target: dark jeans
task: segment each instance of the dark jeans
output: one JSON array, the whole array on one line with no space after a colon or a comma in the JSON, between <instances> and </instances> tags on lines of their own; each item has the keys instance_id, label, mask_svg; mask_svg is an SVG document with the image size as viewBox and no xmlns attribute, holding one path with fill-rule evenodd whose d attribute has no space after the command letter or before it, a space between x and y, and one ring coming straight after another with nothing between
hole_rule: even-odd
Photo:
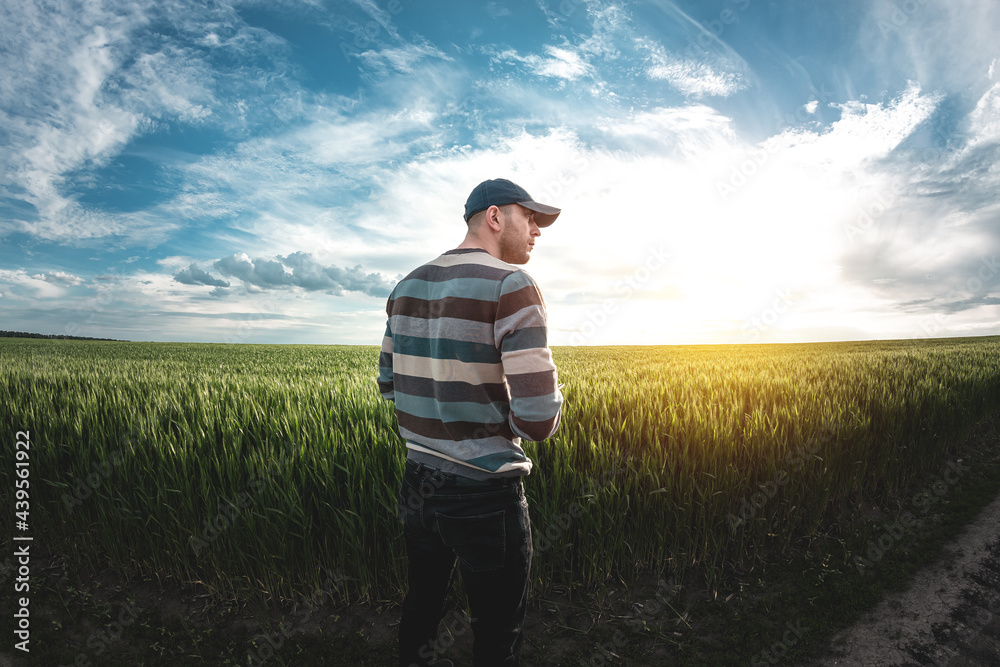
<instances>
[{"instance_id":1,"label":"dark jeans","mask_svg":"<svg viewBox=\"0 0 1000 667\"><path fill-rule=\"evenodd\" d=\"M457 562L470 607L471 627L474 634L474 667L517 667L522 643L531 560L533 552L527 502L521 477L479 481L441 472L407 460L398 505L407 551L409 589L403 604L399 635L400 667L426 666L447 649L454 640L445 632L438 632ZM469 629L457 612L445 624L455 636Z\"/></svg>"}]
</instances>

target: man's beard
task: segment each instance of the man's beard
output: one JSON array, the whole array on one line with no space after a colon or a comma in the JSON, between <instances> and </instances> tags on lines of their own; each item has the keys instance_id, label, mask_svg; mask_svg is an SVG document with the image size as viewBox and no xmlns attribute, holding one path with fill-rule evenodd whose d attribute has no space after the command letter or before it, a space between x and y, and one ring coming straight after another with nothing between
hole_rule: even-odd
<instances>
[{"instance_id":1,"label":"man's beard","mask_svg":"<svg viewBox=\"0 0 1000 667\"><path fill-rule=\"evenodd\" d=\"M524 264L528 262L530 258L530 254L526 248L526 242L519 236L508 230L511 228L505 228L499 239L499 243L500 259L505 262L513 264Z\"/></svg>"}]
</instances>

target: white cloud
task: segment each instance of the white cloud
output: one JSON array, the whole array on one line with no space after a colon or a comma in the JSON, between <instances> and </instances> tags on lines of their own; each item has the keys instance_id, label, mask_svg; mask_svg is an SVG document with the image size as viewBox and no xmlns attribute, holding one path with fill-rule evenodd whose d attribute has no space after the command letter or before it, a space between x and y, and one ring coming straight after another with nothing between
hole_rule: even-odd
<instances>
[{"instance_id":1,"label":"white cloud","mask_svg":"<svg viewBox=\"0 0 1000 667\"><path fill-rule=\"evenodd\" d=\"M512 15L509 7L503 6L494 1L486 2L486 12L493 18L498 18Z\"/></svg>"},{"instance_id":2,"label":"white cloud","mask_svg":"<svg viewBox=\"0 0 1000 667\"><path fill-rule=\"evenodd\" d=\"M214 77L211 69L199 60L197 53L192 50L171 46L160 52L140 54L129 69L122 74L124 79L136 93L135 105L151 116L169 115L189 123L203 120L212 114L212 107L218 103L210 89Z\"/></svg>"},{"instance_id":3,"label":"white cloud","mask_svg":"<svg viewBox=\"0 0 1000 667\"><path fill-rule=\"evenodd\" d=\"M593 67L582 58L579 52L568 48L546 45L544 48L549 57L545 57L535 54L522 55L510 48L495 55L494 59L498 61L517 62L524 64L531 72L537 76L573 81L586 76L592 76L594 72Z\"/></svg>"},{"instance_id":4,"label":"white cloud","mask_svg":"<svg viewBox=\"0 0 1000 667\"><path fill-rule=\"evenodd\" d=\"M881 315L854 319L858 335L914 329L917 314L882 312L892 300L873 280L892 275L844 278L839 265L865 248L865 238L851 242L846 231L880 193L897 184L882 162L932 112L940 97L914 88L883 104L847 104L840 120L826 130L788 131L753 146L737 135L731 119L702 104L605 116L597 127L602 141L589 146L569 127L541 133L518 131L497 138L491 146L424 151L397 164L379 162L363 166L365 181L371 189L368 199L324 207L300 202L295 208L265 210L251 228L257 240L247 257L277 257L308 249L323 251L321 265L359 263L387 277L400 274L458 244L464 232L461 207L473 185L486 178L509 177L527 188L537 200L564 207L559 223L544 231L528 269L545 287L558 342L567 343L597 303L580 303L581 295L607 296L643 266L652 250L664 248L675 257L620 302L638 298L655 299L659 319L653 324L628 308L594 342L612 342L617 334L633 342L692 342L698 331L712 331L713 342L744 341L742 327L768 305L778 289L796 289L796 313L783 326L832 331L860 309ZM265 171L247 181L247 197L255 187L292 188L323 159L313 151L301 152L301 170ZM267 148L267 152L289 146L321 146L329 128L320 122ZM892 255L918 261L924 248L901 236ZM950 230L955 240L938 245L961 255L976 245L970 236ZM914 204L916 197L906 189L892 208ZM582 275L577 257L598 257ZM720 184L735 184L735 193L720 197ZM362 116L352 130L362 135L367 127ZM278 279L291 284L287 263ZM234 174L226 178L237 184L245 179ZM669 328L672 339L656 338Z\"/></svg>"},{"instance_id":5,"label":"white cloud","mask_svg":"<svg viewBox=\"0 0 1000 667\"><path fill-rule=\"evenodd\" d=\"M257 288L264 290L299 288L308 291L323 291L329 294L342 296L350 292L357 292L376 297L387 297L394 283L377 273L366 271L359 265L352 267L341 267L334 265L324 265L308 252L299 251L286 256L276 256L272 259L257 257L252 259L245 253L239 253L214 261L213 266L221 275L241 280L247 288ZM186 269L174 275L174 280L184 284L229 287L229 283L218 279L192 264Z\"/></svg>"},{"instance_id":6,"label":"white cloud","mask_svg":"<svg viewBox=\"0 0 1000 667\"><path fill-rule=\"evenodd\" d=\"M181 284L194 285L202 285L226 288L230 287L230 283L220 279L210 274L192 262L188 267L174 274L174 280Z\"/></svg>"},{"instance_id":7,"label":"white cloud","mask_svg":"<svg viewBox=\"0 0 1000 667\"><path fill-rule=\"evenodd\" d=\"M943 88L959 93L980 88L984 75L997 55L996 25L1000 25L1000 3L977 0L951 0L947 2L933 2L919 1L912 5L891 0L879 0L862 6L870 15L859 17L857 51L867 63L877 63L884 69L912 72L912 76L928 87Z\"/></svg>"},{"instance_id":8,"label":"white cloud","mask_svg":"<svg viewBox=\"0 0 1000 667\"><path fill-rule=\"evenodd\" d=\"M5 68L0 80L0 113L10 144L1 161L5 182L24 193L21 197L39 213L38 224L7 222L6 227L35 233L46 239L85 238L119 230L122 222L99 215L89 215L61 191L67 174L91 166L100 165L119 150L142 126L142 117L106 99L103 89L119 58L118 53L132 28L143 19L134 13L103 12L92 5L73 15L40 15L27 8L23 13L7 14L9 48L21 56L18 67ZM28 99L36 106L25 106Z\"/></svg>"},{"instance_id":9,"label":"white cloud","mask_svg":"<svg viewBox=\"0 0 1000 667\"><path fill-rule=\"evenodd\" d=\"M242 343L265 342L315 342L321 340L363 344L379 337L385 325L383 309L380 317L371 306L371 298L359 299L357 295L333 299L323 292L270 292L252 286L228 288L224 299L212 296L202 284L180 284L171 275L140 270L122 277L102 292L95 288L84 298L46 300L44 308L20 316L16 321L31 323L27 330L92 336L99 335L136 340L164 340ZM23 311L11 311L16 317Z\"/></svg>"},{"instance_id":10,"label":"white cloud","mask_svg":"<svg viewBox=\"0 0 1000 667\"><path fill-rule=\"evenodd\" d=\"M977 102L975 107L969 115L971 143L976 145L1000 141L1000 82L992 86Z\"/></svg>"},{"instance_id":11,"label":"white cloud","mask_svg":"<svg viewBox=\"0 0 1000 667\"><path fill-rule=\"evenodd\" d=\"M680 156L692 156L727 145L736 140L736 136L731 119L704 105L693 104L681 107L667 107L639 112L627 117L601 119L596 126L603 131L610 147L625 147L638 153Z\"/></svg>"},{"instance_id":12,"label":"white cloud","mask_svg":"<svg viewBox=\"0 0 1000 667\"><path fill-rule=\"evenodd\" d=\"M885 157L913 132L916 127L928 118L943 97L937 93L922 94L919 86L911 85L904 93L887 104L872 104L854 101L839 105L842 113L841 118L824 131L787 130L769 140L768 148L773 151L794 148L795 158L811 170L837 174L848 173L858 168L866 161Z\"/></svg>"},{"instance_id":13,"label":"white cloud","mask_svg":"<svg viewBox=\"0 0 1000 667\"><path fill-rule=\"evenodd\" d=\"M378 26L385 30L392 39L399 40L399 35L397 29L393 22L389 13L384 10L373 0L352 0L352 2L362 9Z\"/></svg>"},{"instance_id":14,"label":"white cloud","mask_svg":"<svg viewBox=\"0 0 1000 667\"><path fill-rule=\"evenodd\" d=\"M248 249L245 239L225 239L226 229L214 233L222 241L231 242L254 253L311 249L318 243L337 251L330 259L340 261L345 242L362 244L356 220L349 212L360 188L372 188L372 180L384 177L387 163L409 161L415 153L433 152L440 141L439 111L412 100L401 111L369 110L353 113L325 105L312 110L307 123L294 130L242 142L229 151L205 156L193 162L176 166L183 185L181 194L159 206L156 214L168 219L212 220L226 219L258 240ZM326 229L320 234L305 230Z\"/></svg>"},{"instance_id":15,"label":"white cloud","mask_svg":"<svg viewBox=\"0 0 1000 667\"><path fill-rule=\"evenodd\" d=\"M379 74L385 74L392 71L404 74L412 74L417 63L430 58L446 61L454 61L451 57L429 43L424 42L419 44L406 44L399 46L382 48L381 50L367 50L357 55L369 69Z\"/></svg>"},{"instance_id":16,"label":"white cloud","mask_svg":"<svg viewBox=\"0 0 1000 667\"><path fill-rule=\"evenodd\" d=\"M547 45L544 50L551 56L534 66L536 73L542 76L572 80L593 74L593 68L581 58L578 52L567 49Z\"/></svg>"},{"instance_id":17,"label":"white cloud","mask_svg":"<svg viewBox=\"0 0 1000 667\"><path fill-rule=\"evenodd\" d=\"M726 97L744 89L746 85L739 74L728 72L717 72L707 63L681 59L668 59L664 58L647 69L647 75L653 80L664 80L683 94L697 97L710 96Z\"/></svg>"},{"instance_id":18,"label":"white cloud","mask_svg":"<svg viewBox=\"0 0 1000 667\"><path fill-rule=\"evenodd\" d=\"M51 299L64 296L67 292L66 287L57 281L50 280L43 274L29 275L24 269L12 270L0 269L0 284L6 283L9 287L8 293L19 300L26 298L41 299Z\"/></svg>"},{"instance_id":19,"label":"white cloud","mask_svg":"<svg viewBox=\"0 0 1000 667\"><path fill-rule=\"evenodd\" d=\"M364 114L355 118L332 117L328 119L319 118L303 129L283 138L303 151L302 156L314 165L341 167L362 164L373 164L400 157L410 152L412 143L422 144L437 132L435 125L437 114L435 110L423 106L418 102L409 107L396 112L380 112Z\"/></svg>"},{"instance_id":20,"label":"white cloud","mask_svg":"<svg viewBox=\"0 0 1000 667\"><path fill-rule=\"evenodd\" d=\"M84 283L84 279L78 276L62 271L57 270L48 272L45 276L44 279L50 282L58 282L71 285L79 285Z\"/></svg>"},{"instance_id":21,"label":"white cloud","mask_svg":"<svg viewBox=\"0 0 1000 667\"><path fill-rule=\"evenodd\" d=\"M994 47L985 39L992 10L978 13L970 47L961 39L926 40L924 29L952 10L923 3L891 44L916 62L917 83L885 103L843 102L840 120L823 128L827 97L797 99L816 122L754 143L742 138L735 121L762 121L755 109L733 119L704 102L757 87L752 69L720 39L681 55L661 47L707 32L670 3L625 6L576 3L577 17L546 15L575 42L530 47L538 52L483 46L492 66L487 74L476 57L455 63L468 46L449 45L447 54L418 35L408 44L378 1L355 1L379 31L348 66L362 65L360 88L325 94L300 88L291 46L266 30L248 27L232 7L174 2L145 6L107 1L41 16L33 6L0 11L21 66L0 70L0 121L11 140L0 160L0 192L35 208L38 220L0 220L0 233L15 230L63 243L101 237L118 244L154 244L168 237L198 253L164 256L153 272L136 272L116 283L115 305L101 314L115 325L184 338L193 321L212 335L224 335L270 290L282 289L282 310L253 325L261 331L336 329L346 342L378 341L381 293L399 274L459 243L463 235L462 205L474 184L501 175L521 183L538 199L564 208L564 215L543 234L529 268L545 289L558 344L588 322L588 311L605 298L618 298L619 313L592 342L694 342L700 330L717 343L740 334L741 326L773 302L777 290L794 289L794 307L771 333L837 331L849 319L856 337L878 332L909 333L928 308L948 309L953 331L981 331L997 313L987 292L949 298L950 283L995 247L1000 96ZM143 133L180 124L223 129L227 147L202 156L157 154L174 197L131 214L108 213L83 203L95 169L108 165ZM0 271L5 302L57 309L98 288L72 273L35 265L31 271ZM955 119L966 142L918 162L910 158L915 130L973 105L973 113ZM924 80L928 62L958 63L969 54L970 95L936 116L943 94ZM672 258L645 276L650 253L662 247ZM620 281L642 277L641 285L623 294ZM151 313L143 324L130 323L127 312ZM190 239L174 234L182 226L199 227ZM148 39L153 22L173 29ZM349 35L346 18L332 28L337 36ZM746 96L749 110L771 91ZM866 215L874 221L856 234L850 231ZM862 77L846 70L844 91ZM330 17L318 2L308 10ZM329 300L325 289L347 293ZM585 22L593 33L576 37ZM333 57L344 65L334 38Z\"/></svg>"},{"instance_id":22,"label":"white cloud","mask_svg":"<svg viewBox=\"0 0 1000 667\"><path fill-rule=\"evenodd\" d=\"M842 118L834 124L829 135L831 141L851 152L861 155L879 155L887 152L899 144L921 122L927 118L943 97L939 94L922 95L919 86L911 83L910 87L899 97L888 105L872 104L856 101L849 102L839 105L842 112Z\"/></svg>"},{"instance_id":23,"label":"white cloud","mask_svg":"<svg viewBox=\"0 0 1000 667\"><path fill-rule=\"evenodd\" d=\"M160 265L169 270L174 270L179 269L192 263L193 259L189 256L178 256L167 256L156 260L156 264Z\"/></svg>"},{"instance_id":24,"label":"white cloud","mask_svg":"<svg viewBox=\"0 0 1000 667\"><path fill-rule=\"evenodd\" d=\"M748 84L744 75L730 63L718 57L713 61L695 59L670 53L654 42L644 39L637 39L636 44L639 49L648 52L649 64L645 70L648 77L654 80L663 80L684 95L699 98L707 96L727 97L747 88Z\"/></svg>"},{"instance_id":25,"label":"white cloud","mask_svg":"<svg viewBox=\"0 0 1000 667\"><path fill-rule=\"evenodd\" d=\"M253 87L253 65L228 71L210 68L206 53L180 45L186 35L202 35L209 25L220 48L237 48L258 58L280 45L261 36L261 31L245 26L231 6L170 3L145 6L129 2L107 2L77 7L54 5L41 9L31 4L0 7L0 23L4 23L5 48L19 57L17 67L5 67L0 74L0 117L8 143L0 158L0 182L26 206L37 211L37 216L1 221L0 231L18 231L60 243L78 243L105 237L117 237L128 242L157 244L179 225L175 218L159 218L152 208L138 214L113 214L80 203L76 194L89 186L93 171L110 163L134 138L157 127L157 121L198 123L210 118L222 124L246 122L246 107L235 105L217 117L214 88L220 85ZM172 27L153 40L136 39L155 20ZM272 112L282 107L259 95L257 107ZM282 77L271 74L267 80L280 82Z\"/></svg>"}]
</instances>

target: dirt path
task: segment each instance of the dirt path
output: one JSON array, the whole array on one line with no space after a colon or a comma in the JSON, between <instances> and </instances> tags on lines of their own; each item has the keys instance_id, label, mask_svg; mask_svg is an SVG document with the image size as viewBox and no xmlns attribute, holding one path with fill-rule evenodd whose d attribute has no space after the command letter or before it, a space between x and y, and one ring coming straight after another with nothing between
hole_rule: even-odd
<instances>
[{"instance_id":1,"label":"dirt path","mask_svg":"<svg viewBox=\"0 0 1000 667\"><path fill-rule=\"evenodd\" d=\"M981 511L974 521L966 526L936 562L917 573L906 591L887 595L875 609L850 628L835 635L824 659L808 663L810 667L843 666L887 666L936 665L952 667L995 667L1000 664L1000 496Z\"/></svg>"}]
</instances>

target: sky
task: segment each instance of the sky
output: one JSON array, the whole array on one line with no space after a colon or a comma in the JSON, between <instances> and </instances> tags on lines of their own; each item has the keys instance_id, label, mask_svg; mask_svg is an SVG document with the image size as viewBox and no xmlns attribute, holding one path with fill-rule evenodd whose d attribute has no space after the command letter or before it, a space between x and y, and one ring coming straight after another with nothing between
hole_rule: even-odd
<instances>
[{"instance_id":1,"label":"sky","mask_svg":"<svg viewBox=\"0 0 1000 667\"><path fill-rule=\"evenodd\" d=\"M563 213L539 238L527 269L545 295L551 345L765 343L1000 335L1000 41L1000 4L989 0L703 1L699 2L572 0L473 3L426 0L112 1L0 0L0 329L133 340L246 343L379 344L385 327L385 301L394 284L411 270L463 241L465 199L480 180L507 177Z\"/></svg>"}]
</instances>

